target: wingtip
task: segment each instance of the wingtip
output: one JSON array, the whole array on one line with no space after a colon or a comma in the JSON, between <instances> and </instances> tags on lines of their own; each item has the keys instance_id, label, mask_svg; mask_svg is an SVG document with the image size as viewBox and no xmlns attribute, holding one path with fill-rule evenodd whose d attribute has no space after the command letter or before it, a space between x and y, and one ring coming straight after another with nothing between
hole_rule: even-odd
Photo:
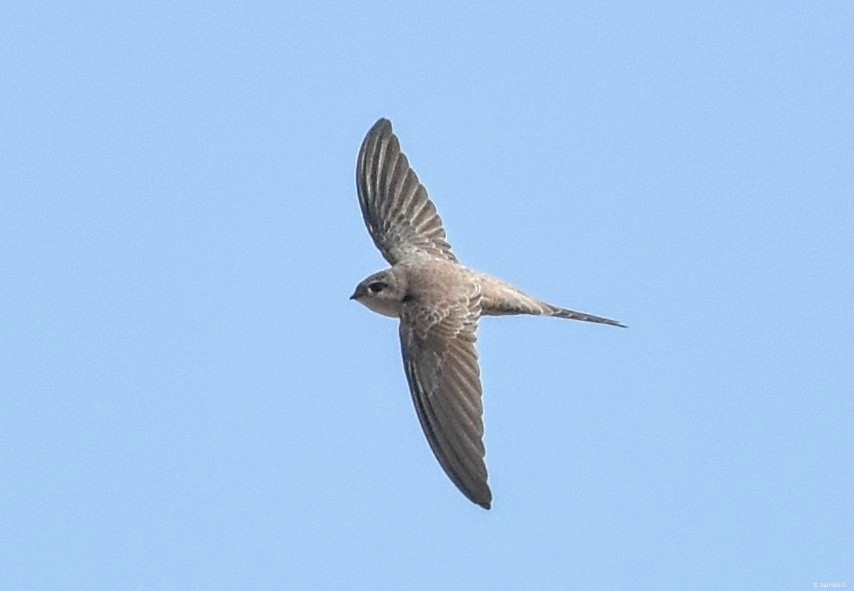
<instances>
[{"instance_id":1,"label":"wingtip","mask_svg":"<svg viewBox=\"0 0 854 591\"><path fill-rule=\"evenodd\" d=\"M392 126L391 122L388 118L380 117L375 123L372 127L372 131L378 130L382 128L386 127L390 130Z\"/></svg>"},{"instance_id":2,"label":"wingtip","mask_svg":"<svg viewBox=\"0 0 854 591\"><path fill-rule=\"evenodd\" d=\"M490 510L492 505L492 496L491 491L487 488L484 494L476 496L471 496L467 495L471 501L482 508L486 510Z\"/></svg>"}]
</instances>

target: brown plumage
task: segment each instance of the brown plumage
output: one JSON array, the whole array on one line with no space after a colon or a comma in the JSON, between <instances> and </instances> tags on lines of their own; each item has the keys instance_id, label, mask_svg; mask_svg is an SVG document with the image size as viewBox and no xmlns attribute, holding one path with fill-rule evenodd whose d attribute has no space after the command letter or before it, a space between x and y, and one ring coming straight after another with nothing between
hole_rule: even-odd
<instances>
[{"instance_id":1,"label":"brown plumage","mask_svg":"<svg viewBox=\"0 0 854 591\"><path fill-rule=\"evenodd\" d=\"M474 503L489 510L492 499L484 460L482 390L475 342L478 318L484 315L541 315L620 326L618 321L553 306L532 297L500 279L468 269L459 263L449 244L439 215L404 154L388 120L380 119L365 136L358 158L356 177L359 200L364 220L374 243L392 267L368 277L359 284L351 297L375 312L400 319L399 331L405 371L418 417L431 449L449 478Z\"/></svg>"}]
</instances>

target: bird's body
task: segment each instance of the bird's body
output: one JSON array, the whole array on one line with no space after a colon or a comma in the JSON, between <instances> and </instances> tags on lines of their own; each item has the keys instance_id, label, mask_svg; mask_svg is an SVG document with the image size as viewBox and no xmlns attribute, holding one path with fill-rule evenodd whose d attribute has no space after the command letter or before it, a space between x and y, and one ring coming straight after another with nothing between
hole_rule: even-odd
<instances>
[{"instance_id":1,"label":"bird's body","mask_svg":"<svg viewBox=\"0 0 854 591\"><path fill-rule=\"evenodd\" d=\"M369 285L381 279L396 286L401 292L400 298L407 297L409 302L417 298L429 301L438 301L454 296L456 290L461 287L468 291L470 286L477 286L480 294L480 316L525 315L542 315L622 326L624 325L609 319L569 310L546 303L530 296L508 283L488 274L472 270L458 263L426 257L402 262L386 270L372 275L364 281L364 288L369 291ZM394 298L385 299L370 297L359 301L374 312L386 316L398 318L403 301Z\"/></svg>"},{"instance_id":2,"label":"bird's body","mask_svg":"<svg viewBox=\"0 0 854 591\"><path fill-rule=\"evenodd\" d=\"M368 277L359 284L351 297L378 314L400 318L400 336L405 370L418 416L431 448L445 471L458 488L472 501L488 509L492 501L484 459L482 408L482 391L475 347L477 322L484 315L542 315L621 326L617 321L553 306L530 296L498 278L469 269L458 262L445 238L445 231L433 204L411 168L388 121L381 118L367 134L359 154L357 169L357 185L363 217L374 242L392 266Z\"/></svg>"}]
</instances>

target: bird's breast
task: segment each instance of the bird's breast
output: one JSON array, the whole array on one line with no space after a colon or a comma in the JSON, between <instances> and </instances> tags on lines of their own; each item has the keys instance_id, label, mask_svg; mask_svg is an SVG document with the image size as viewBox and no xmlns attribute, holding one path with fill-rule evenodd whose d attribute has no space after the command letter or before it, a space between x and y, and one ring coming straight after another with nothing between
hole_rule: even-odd
<instances>
[{"instance_id":1,"label":"bird's breast","mask_svg":"<svg viewBox=\"0 0 854 591\"><path fill-rule=\"evenodd\" d=\"M358 301L374 312L384 316L396 318L400 317L400 302L392 300L383 300L376 298L365 298Z\"/></svg>"}]
</instances>

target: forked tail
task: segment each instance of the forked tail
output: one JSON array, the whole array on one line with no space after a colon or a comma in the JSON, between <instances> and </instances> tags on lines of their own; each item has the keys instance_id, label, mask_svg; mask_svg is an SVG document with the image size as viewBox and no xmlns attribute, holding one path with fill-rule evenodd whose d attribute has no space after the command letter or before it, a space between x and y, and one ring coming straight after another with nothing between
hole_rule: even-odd
<instances>
[{"instance_id":1,"label":"forked tail","mask_svg":"<svg viewBox=\"0 0 854 591\"><path fill-rule=\"evenodd\" d=\"M544 303L544 306L550 311L545 314L554 317L563 318L573 320L588 322L597 323L626 328L627 326L615 320L607 318L557 307Z\"/></svg>"},{"instance_id":2,"label":"forked tail","mask_svg":"<svg viewBox=\"0 0 854 591\"><path fill-rule=\"evenodd\" d=\"M603 324L625 328L625 325L615 320L557 307L532 297L511 285L497 278L481 273L475 273L476 278L481 287L482 292L481 307L483 315L540 315Z\"/></svg>"}]
</instances>

